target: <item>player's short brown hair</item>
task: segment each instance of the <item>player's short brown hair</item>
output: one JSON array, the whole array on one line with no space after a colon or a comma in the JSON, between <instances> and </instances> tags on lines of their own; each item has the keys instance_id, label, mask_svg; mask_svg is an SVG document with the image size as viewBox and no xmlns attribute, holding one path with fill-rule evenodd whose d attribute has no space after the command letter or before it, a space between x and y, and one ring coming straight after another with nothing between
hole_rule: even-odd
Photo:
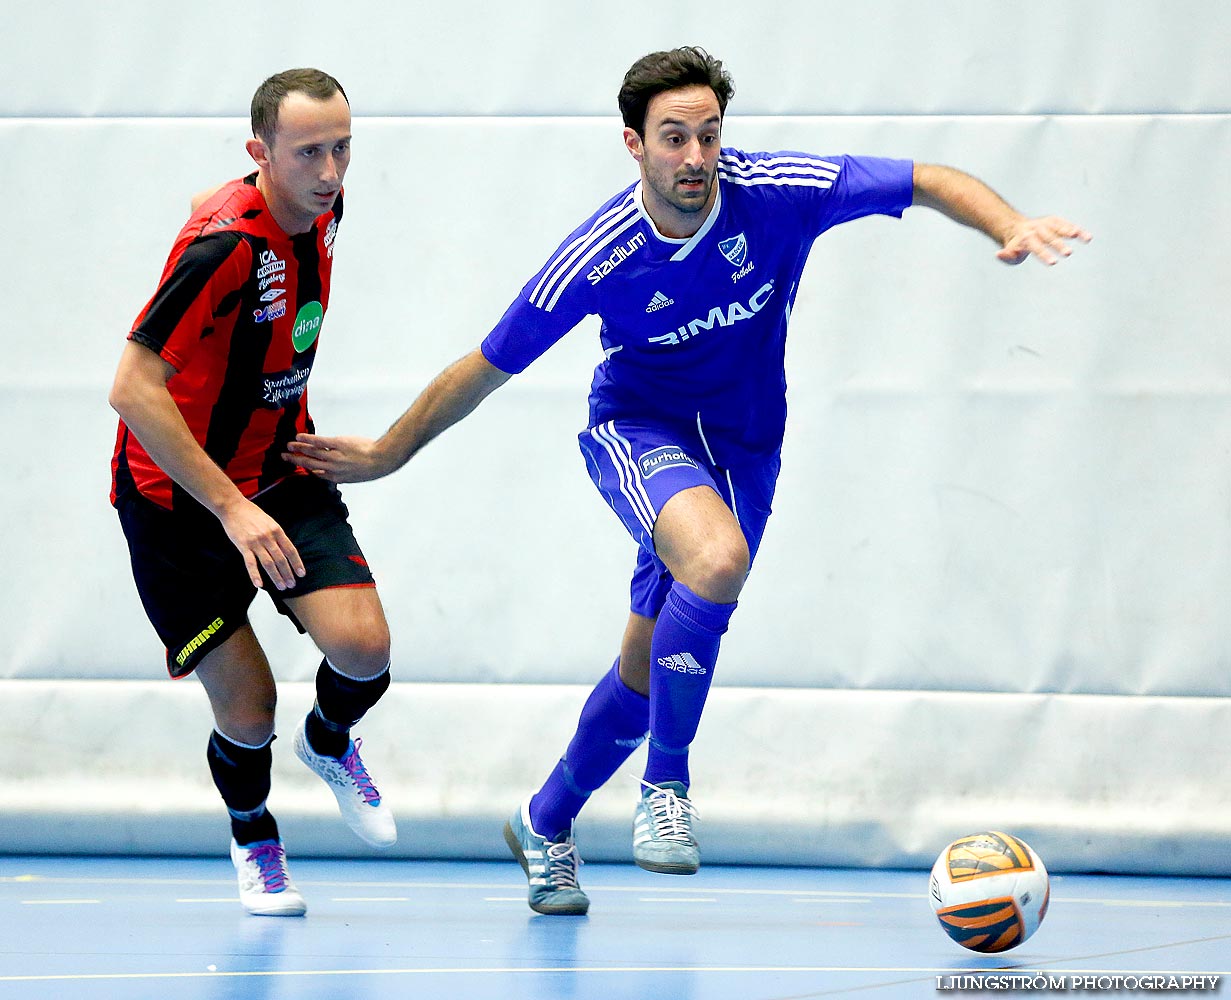
<instances>
[{"instance_id":1,"label":"player's short brown hair","mask_svg":"<svg viewBox=\"0 0 1231 1000\"><path fill-rule=\"evenodd\" d=\"M264 81L254 94L251 105L251 125L254 136L271 145L276 131L280 107L284 99L291 93L300 93L317 100L327 100L338 92L349 102L341 85L334 77L315 68L296 68L277 73Z\"/></svg>"},{"instance_id":2,"label":"player's short brown hair","mask_svg":"<svg viewBox=\"0 0 1231 1000\"><path fill-rule=\"evenodd\" d=\"M735 91L734 83L729 73L724 70L721 61L711 56L701 47L687 46L670 50L651 53L636 61L625 75L618 97L619 106L625 125L644 138L645 119L649 103L657 94L670 90L695 85L709 86L713 91L723 114Z\"/></svg>"}]
</instances>

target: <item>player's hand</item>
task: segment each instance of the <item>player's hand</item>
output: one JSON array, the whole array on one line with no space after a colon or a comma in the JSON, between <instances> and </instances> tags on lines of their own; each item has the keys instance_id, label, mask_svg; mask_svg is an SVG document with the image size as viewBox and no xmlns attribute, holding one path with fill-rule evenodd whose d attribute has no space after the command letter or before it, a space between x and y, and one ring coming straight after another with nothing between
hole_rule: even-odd
<instances>
[{"instance_id":1,"label":"player's hand","mask_svg":"<svg viewBox=\"0 0 1231 1000\"><path fill-rule=\"evenodd\" d=\"M1087 244L1092 238L1091 234L1065 219L1056 215L1024 220L1016 224L1005 239L1002 249L996 253L999 260L1011 265L1017 265L1033 254L1045 265L1052 266L1061 258L1071 256L1072 250L1067 241L1075 239Z\"/></svg>"},{"instance_id":2,"label":"player's hand","mask_svg":"<svg viewBox=\"0 0 1231 1000\"><path fill-rule=\"evenodd\" d=\"M302 433L287 444L288 452L283 454L283 458L320 477L335 483L360 482L376 479L388 473L383 457L374 440L357 436L325 437Z\"/></svg>"},{"instance_id":3,"label":"player's hand","mask_svg":"<svg viewBox=\"0 0 1231 1000\"><path fill-rule=\"evenodd\" d=\"M251 581L257 588L263 588L264 584L259 571L261 567L279 591L294 588L297 578L303 577L306 571L298 551L277 522L258 506L244 497L218 515L228 537L242 555Z\"/></svg>"}]
</instances>

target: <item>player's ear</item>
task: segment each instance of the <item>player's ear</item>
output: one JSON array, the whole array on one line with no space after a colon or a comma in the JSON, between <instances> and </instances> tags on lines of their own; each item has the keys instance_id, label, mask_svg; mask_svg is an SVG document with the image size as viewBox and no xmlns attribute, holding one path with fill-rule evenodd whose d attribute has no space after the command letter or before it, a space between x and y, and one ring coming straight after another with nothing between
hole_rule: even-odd
<instances>
[{"instance_id":1,"label":"player's ear","mask_svg":"<svg viewBox=\"0 0 1231 1000\"><path fill-rule=\"evenodd\" d=\"M635 160L639 162L643 159L644 153L643 140L634 129L627 127L623 131L623 137L626 147Z\"/></svg>"},{"instance_id":2,"label":"player's ear","mask_svg":"<svg viewBox=\"0 0 1231 1000\"><path fill-rule=\"evenodd\" d=\"M267 145L261 140L254 137L246 142L245 147L251 158L256 162L259 167L267 167L269 162L269 150Z\"/></svg>"}]
</instances>

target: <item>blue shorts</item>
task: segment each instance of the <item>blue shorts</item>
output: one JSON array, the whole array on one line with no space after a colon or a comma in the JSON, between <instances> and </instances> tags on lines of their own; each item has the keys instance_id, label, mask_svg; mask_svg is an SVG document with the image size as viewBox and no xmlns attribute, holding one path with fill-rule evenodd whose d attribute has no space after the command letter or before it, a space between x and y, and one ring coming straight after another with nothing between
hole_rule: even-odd
<instances>
[{"instance_id":1,"label":"blue shorts","mask_svg":"<svg viewBox=\"0 0 1231 1000\"><path fill-rule=\"evenodd\" d=\"M771 510L773 496L780 467L780 452L769 455L763 461L736 469L721 469L710 460L708 448L697 431L638 421L615 420L603 423L579 433L579 443L593 482L639 546L637 566L630 585L631 611L653 619L658 616L674 578L655 552L652 532L659 512L672 495L700 485L711 487L733 512L746 539L751 560L755 559Z\"/></svg>"}]
</instances>

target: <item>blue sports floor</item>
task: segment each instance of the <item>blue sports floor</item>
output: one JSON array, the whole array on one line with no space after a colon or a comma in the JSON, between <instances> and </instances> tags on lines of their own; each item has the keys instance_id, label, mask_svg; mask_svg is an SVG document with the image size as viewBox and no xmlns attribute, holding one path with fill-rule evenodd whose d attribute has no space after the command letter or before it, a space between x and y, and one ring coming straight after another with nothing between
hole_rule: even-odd
<instances>
[{"instance_id":1,"label":"blue sports floor","mask_svg":"<svg viewBox=\"0 0 1231 1000\"><path fill-rule=\"evenodd\" d=\"M310 904L307 918L255 918L241 912L229 859L0 857L0 999L27 1000L232 998L246 1000L429 998L513 1000L796 1000L825 996L924 997L984 994L961 977L982 970L1019 969L1051 976L1231 975L1231 880L1053 876L1051 910L1037 935L999 958L965 952L941 932L926 901L927 873L711 866L692 878L650 875L630 865L586 865L581 880L593 902L587 918L535 916L525 905L525 881L517 864L291 859L293 876Z\"/></svg>"}]
</instances>

